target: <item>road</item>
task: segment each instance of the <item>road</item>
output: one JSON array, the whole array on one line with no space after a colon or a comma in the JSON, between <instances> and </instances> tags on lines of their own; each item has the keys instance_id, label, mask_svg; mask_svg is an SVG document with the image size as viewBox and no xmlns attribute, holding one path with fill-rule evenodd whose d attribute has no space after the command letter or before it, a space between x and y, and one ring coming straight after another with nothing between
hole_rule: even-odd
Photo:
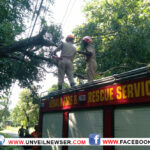
<instances>
[{"instance_id":1,"label":"road","mask_svg":"<svg viewBox=\"0 0 150 150\"><path fill-rule=\"evenodd\" d=\"M13 131L8 130L4 130L0 132L3 132L1 133L7 134L13 138L19 138L18 133Z\"/></svg>"},{"instance_id":2,"label":"road","mask_svg":"<svg viewBox=\"0 0 150 150\"><path fill-rule=\"evenodd\" d=\"M18 133L13 131L8 130L4 130L0 132L3 132L1 133L7 134L13 138L19 138ZM23 150L25 149L21 146L16 146L18 147L14 147L13 150ZM4 150L3 148L2 150ZM6 147L6 149L7 149L7 148ZM0 148L0 150L1 150L1 149Z\"/></svg>"}]
</instances>

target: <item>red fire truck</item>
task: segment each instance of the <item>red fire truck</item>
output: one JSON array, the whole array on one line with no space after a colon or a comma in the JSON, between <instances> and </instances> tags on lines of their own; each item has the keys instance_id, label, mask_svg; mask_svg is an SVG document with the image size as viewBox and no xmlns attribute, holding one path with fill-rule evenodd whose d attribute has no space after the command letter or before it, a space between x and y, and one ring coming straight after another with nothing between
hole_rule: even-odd
<instances>
[{"instance_id":1,"label":"red fire truck","mask_svg":"<svg viewBox=\"0 0 150 150\"><path fill-rule=\"evenodd\" d=\"M124 138L134 137L138 138L143 137L150 137L150 67L143 67L138 69L137 69L107 77L88 83L64 90L54 92L42 98L40 112L40 118L39 123L42 137L46 138L50 137L51 138L55 137L59 138L63 137L66 138L88 138L89 134L93 133L100 134L101 137ZM50 146L52 147L43 146L41 150L149 150L150 147L146 146L138 146L127 146L91 146Z\"/></svg>"}]
</instances>

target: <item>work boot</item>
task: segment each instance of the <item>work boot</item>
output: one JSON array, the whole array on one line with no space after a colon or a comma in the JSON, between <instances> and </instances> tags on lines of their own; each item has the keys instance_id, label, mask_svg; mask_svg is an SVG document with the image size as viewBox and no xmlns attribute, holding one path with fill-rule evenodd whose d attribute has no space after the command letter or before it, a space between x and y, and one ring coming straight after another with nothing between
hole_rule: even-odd
<instances>
[{"instance_id":1,"label":"work boot","mask_svg":"<svg viewBox=\"0 0 150 150\"><path fill-rule=\"evenodd\" d=\"M61 90L62 89L62 85L58 85L58 90Z\"/></svg>"},{"instance_id":2,"label":"work boot","mask_svg":"<svg viewBox=\"0 0 150 150\"><path fill-rule=\"evenodd\" d=\"M75 86L75 83L71 83L71 87Z\"/></svg>"}]
</instances>

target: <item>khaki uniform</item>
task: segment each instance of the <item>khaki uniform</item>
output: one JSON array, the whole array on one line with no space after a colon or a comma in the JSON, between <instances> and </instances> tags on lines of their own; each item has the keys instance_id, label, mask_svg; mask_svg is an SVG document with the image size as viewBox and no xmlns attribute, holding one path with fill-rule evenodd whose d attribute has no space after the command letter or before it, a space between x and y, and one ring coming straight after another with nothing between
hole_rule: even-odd
<instances>
[{"instance_id":1,"label":"khaki uniform","mask_svg":"<svg viewBox=\"0 0 150 150\"><path fill-rule=\"evenodd\" d=\"M56 50L56 52L60 50L61 50L61 57L58 63L58 85L62 85L64 81L64 79L65 73L67 75L70 85L74 85L73 72L73 64L72 62L74 58L76 53L76 49L73 45L72 43L68 42L64 43L62 43Z\"/></svg>"},{"instance_id":2,"label":"khaki uniform","mask_svg":"<svg viewBox=\"0 0 150 150\"><path fill-rule=\"evenodd\" d=\"M96 59L95 50L93 46L94 45L89 44L86 49L88 53L89 52L93 55L88 57L87 55L86 58L86 63L87 61L86 65L86 69L88 80L89 81L93 81L97 68L97 64Z\"/></svg>"}]
</instances>

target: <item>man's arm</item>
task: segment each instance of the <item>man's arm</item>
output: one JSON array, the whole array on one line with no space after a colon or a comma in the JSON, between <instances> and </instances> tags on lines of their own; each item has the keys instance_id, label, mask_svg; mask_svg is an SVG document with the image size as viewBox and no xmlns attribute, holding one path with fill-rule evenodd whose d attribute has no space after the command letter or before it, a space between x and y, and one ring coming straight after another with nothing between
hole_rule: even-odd
<instances>
[{"instance_id":1,"label":"man's arm","mask_svg":"<svg viewBox=\"0 0 150 150\"><path fill-rule=\"evenodd\" d=\"M56 55L56 53L62 49L63 45L63 43L60 44L62 45L60 45L54 50L53 54Z\"/></svg>"},{"instance_id":2,"label":"man's arm","mask_svg":"<svg viewBox=\"0 0 150 150\"><path fill-rule=\"evenodd\" d=\"M78 51L79 54L82 54L88 57L92 56L92 52L87 52L89 51L84 52L82 51Z\"/></svg>"}]
</instances>

